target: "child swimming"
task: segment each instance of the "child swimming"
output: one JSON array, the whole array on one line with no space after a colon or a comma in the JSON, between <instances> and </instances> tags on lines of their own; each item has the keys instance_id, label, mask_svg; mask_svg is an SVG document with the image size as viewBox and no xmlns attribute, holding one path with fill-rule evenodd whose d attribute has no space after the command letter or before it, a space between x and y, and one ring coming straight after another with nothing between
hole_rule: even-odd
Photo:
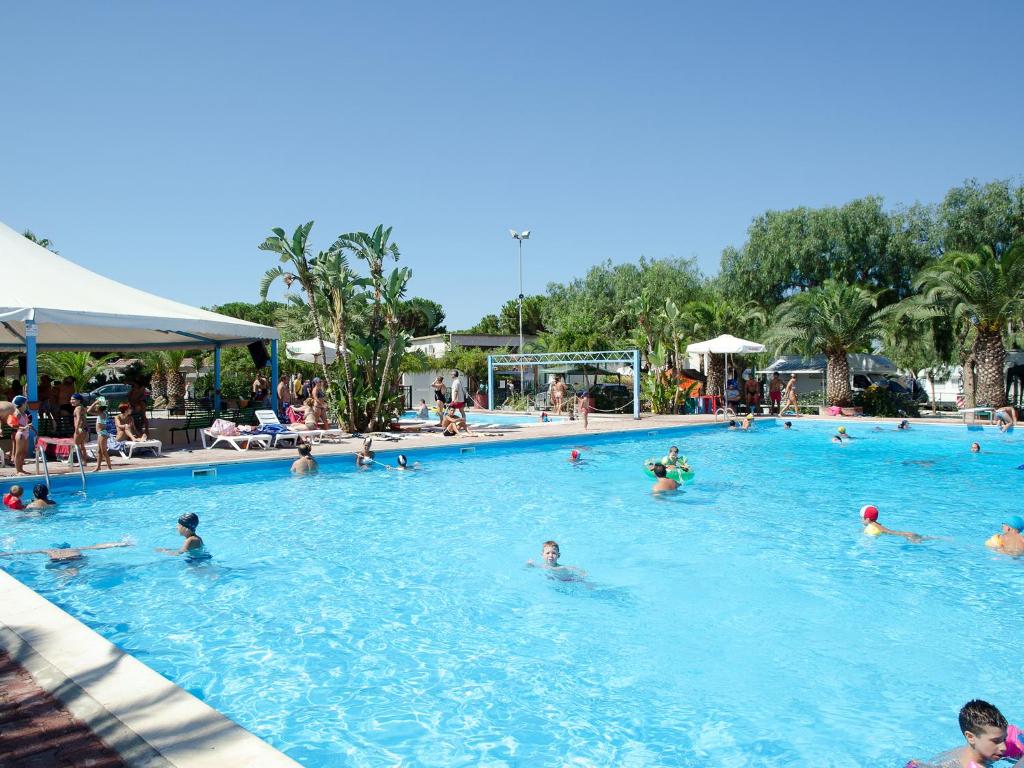
<instances>
[{"instance_id":1,"label":"child swimming","mask_svg":"<svg viewBox=\"0 0 1024 768\"><path fill-rule=\"evenodd\" d=\"M197 513L189 512L180 516L177 521L177 532L186 539L180 549L157 548L156 551L172 555L188 554L194 556L201 553L204 548L204 542L196 533L199 520Z\"/></svg>"},{"instance_id":2,"label":"child swimming","mask_svg":"<svg viewBox=\"0 0 1024 768\"><path fill-rule=\"evenodd\" d=\"M964 705L959 712L958 723L966 742L966 746L946 751L925 762L914 760L908 762L904 768L986 768L1005 758L1016 760L1024 756L1024 746L1021 729L1008 723L1000 711L995 706L976 698Z\"/></svg>"},{"instance_id":3,"label":"child swimming","mask_svg":"<svg viewBox=\"0 0 1024 768\"><path fill-rule=\"evenodd\" d=\"M15 510L24 510L25 506L22 500L23 492L22 486L16 484L11 486L8 493L4 495L2 500L4 505L9 508Z\"/></svg>"},{"instance_id":4,"label":"child swimming","mask_svg":"<svg viewBox=\"0 0 1024 768\"><path fill-rule=\"evenodd\" d=\"M923 537L913 532L892 530L882 525L878 522L879 511L874 505L866 505L860 509L861 522L864 527L864 533L869 536L888 535L900 536L913 543L918 543L922 541Z\"/></svg>"},{"instance_id":5,"label":"child swimming","mask_svg":"<svg viewBox=\"0 0 1024 768\"><path fill-rule=\"evenodd\" d=\"M993 535L985 542L987 546L1008 555L1017 556L1024 554L1024 537L1021 532L1024 528L1024 518L1018 515L1012 515L1006 519L1002 526L1002 533Z\"/></svg>"},{"instance_id":6,"label":"child swimming","mask_svg":"<svg viewBox=\"0 0 1024 768\"><path fill-rule=\"evenodd\" d=\"M564 581L579 581L586 577L586 572L573 566L567 566L559 564L560 552L559 544L555 541L551 540L542 543L542 562L538 564L531 560L527 561L527 567L539 567L550 572L551 577Z\"/></svg>"}]
</instances>

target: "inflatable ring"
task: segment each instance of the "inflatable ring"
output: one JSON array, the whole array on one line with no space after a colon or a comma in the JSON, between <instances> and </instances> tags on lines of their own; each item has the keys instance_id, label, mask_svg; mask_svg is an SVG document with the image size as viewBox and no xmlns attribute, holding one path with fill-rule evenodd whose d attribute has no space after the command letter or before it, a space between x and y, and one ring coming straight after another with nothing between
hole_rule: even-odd
<instances>
[{"instance_id":1,"label":"inflatable ring","mask_svg":"<svg viewBox=\"0 0 1024 768\"><path fill-rule=\"evenodd\" d=\"M677 467L666 468L666 477L674 480L680 484L693 479L694 475L693 470L685 471ZM656 478L652 470L653 465L662 463L653 459L648 459L645 463L644 470L645 474L652 479Z\"/></svg>"}]
</instances>

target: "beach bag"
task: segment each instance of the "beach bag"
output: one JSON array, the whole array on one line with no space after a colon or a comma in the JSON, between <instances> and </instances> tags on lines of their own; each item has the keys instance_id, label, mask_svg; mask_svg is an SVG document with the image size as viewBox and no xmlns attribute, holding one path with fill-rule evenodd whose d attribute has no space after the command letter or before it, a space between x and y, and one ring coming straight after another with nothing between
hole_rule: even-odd
<instances>
[{"instance_id":1,"label":"beach bag","mask_svg":"<svg viewBox=\"0 0 1024 768\"><path fill-rule=\"evenodd\" d=\"M842 414L842 408L838 406L830 406L828 409L829 414L832 416L838 416Z\"/></svg>"},{"instance_id":2,"label":"beach bag","mask_svg":"<svg viewBox=\"0 0 1024 768\"><path fill-rule=\"evenodd\" d=\"M236 424L232 422L222 419L216 419L208 430L209 433L216 436L238 436L240 433Z\"/></svg>"}]
</instances>

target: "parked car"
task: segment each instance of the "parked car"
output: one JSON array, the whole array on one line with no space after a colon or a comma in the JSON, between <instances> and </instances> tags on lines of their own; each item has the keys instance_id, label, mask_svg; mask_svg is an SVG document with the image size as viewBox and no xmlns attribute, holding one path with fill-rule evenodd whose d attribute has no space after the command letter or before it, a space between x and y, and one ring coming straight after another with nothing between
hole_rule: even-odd
<instances>
[{"instance_id":1,"label":"parked car","mask_svg":"<svg viewBox=\"0 0 1024 768\"><path fill-rule=\"evenodd\" d=\"M122 402L126 402L131 389L131 385L120 383L111 383L100 386L88 393L89 398L89 402L94 402L96 398L101 396L105 398L109 409L115 409Z\"/></svg>"},{"instance_id":2,"label":"parked car","mask_svg":"<svg viewBox=\"0 0 1024 768\"><path fill-rule=\"evenodd\" d=\"M904 396L914 401L921 403L928 401L928 395L918 380L916 380L913 393L903 384L895 378L879 374L854 374L853 379L853 391L859 391L864 390L871 386L877 386L886 388L894 394Z\"/></svg>"}]
</instances>

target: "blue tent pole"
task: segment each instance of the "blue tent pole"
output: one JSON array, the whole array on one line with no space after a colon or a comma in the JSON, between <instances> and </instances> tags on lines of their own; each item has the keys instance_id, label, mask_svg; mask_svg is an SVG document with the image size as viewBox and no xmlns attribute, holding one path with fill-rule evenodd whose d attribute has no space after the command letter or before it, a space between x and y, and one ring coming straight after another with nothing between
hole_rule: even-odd
<instances>
[{"instance_id":1,"label":"blue tent pole","mask_svg":"<svg viewBox=\"0 0 1024 768\"><path fill-rule=\"evenodd\" d=\"M633 370L634 420L640 420L640 352L638 348L633 351Z\"/></svg>"},{"instance_id":2,"label":"blue tent pole","mask_svg":"<svg viewBox=\"0 0 1024 768\"><path fill-rule=\"evenodd\" d=\"M494 379L493 356L489 355L487 359L488 363L488 410L494 410Z\"/></svg>"},{"instance_id":3,"label":"blue tent pole","mask_svg":"<svg viewBox=\"0 0 1024 768\"><path fill-rule=\"evenodd\" d=\"M278 339L271 339L271 389L272 397L271 399L272 409L275 413L279 412L278 384L279 374L278 347Z\"/></svg>"},{"instance_id":4,"label":"blue tent pole","mask_svg":"<svg viewBox=\"0 0 1024 768\"><path fill-rule=\"evenodd\" d=\"M214 396L213 401L214 411L219 413L221 406L221 344L216 344L214 348Z\"/></svg>"},{"instance_id":5,"label":"blue tent pole","mask_svg":"<svg viewBox=\"0 0 1024 768\"><path fill-rule=\"evenodd\" d=\"M25 324L26 357L27 397L29 403L37 403L38 399L37 350L37 337L38 329L34 321L27 320ZM31 408L30 413L34 429L29 434L28 449L30 453L34 452L34 436L37 432L39 424L38 406Z\"/></svg>"}]
</instances>

